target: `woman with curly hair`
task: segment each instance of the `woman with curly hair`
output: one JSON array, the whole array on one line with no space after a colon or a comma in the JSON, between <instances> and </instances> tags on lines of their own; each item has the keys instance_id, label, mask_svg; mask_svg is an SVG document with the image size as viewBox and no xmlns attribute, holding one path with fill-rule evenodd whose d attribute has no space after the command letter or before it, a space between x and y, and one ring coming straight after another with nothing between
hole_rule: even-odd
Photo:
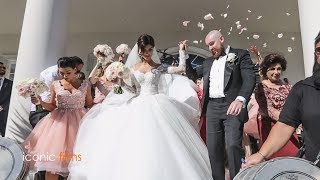
<instances>
[{"instance_id":1,"label":"woman with curly hair","mask_svg":"<svg viewBox=\"0 0 320 180\"><path fill-rule=\"evenodd\" d=\"M264 79L257 86L255 93L255 97L259 106L259 113L258 124L260 139L261 144L263 144L267 138L271 130L274 125L279 119L279 115L281 111L289 93L292 87L291 85L284 82L280 79L282 72L286 70L287 64L287 60L281 55L276 53L272 53L267 55L261 63L260 66L261 75ZM274 154L271 158L287 156L295 156L298 151L299 147L299 142L296 134L293 134L290 139L290 140L278 153Z\"/></svg>"}]
</instances>

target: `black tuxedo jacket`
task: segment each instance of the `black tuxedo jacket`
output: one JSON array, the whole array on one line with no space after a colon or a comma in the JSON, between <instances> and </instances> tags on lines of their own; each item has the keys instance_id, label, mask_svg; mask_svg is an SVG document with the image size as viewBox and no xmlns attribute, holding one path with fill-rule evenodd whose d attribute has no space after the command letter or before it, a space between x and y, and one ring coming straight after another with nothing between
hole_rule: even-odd
<instances>
[{"instance_id":1,"label":"black tuxedo jacket","mask_svg":"<svg viewBox=\"0 0 320 180\"><path fill-rule=\"evenodd\" d=\"M1 105L3 109L0 113L0 134L4 135L4 131L5 131L9 107L11 94L12 86L13 82L11 80L4 78L3 84L1 89L0 92L0 107Z\"/></svg>"},{"instance_id":2,"label":"black tuxedo jacket","mask_svg":"<svg viewBox=\"0 0 320 180\"><path fill-rule=\"evenodd\" d=\"M3 111L8 111L9 107L11 94L12 86L13 82L11 80L4 78L4 81L2 87L0 91L0 106L4 107L3 108Z\"/></svg>"},{"instance_id":3,"label":"black tuxedo jacket","mask_svg":"<svg viewBox=\"0 0 320 180\"><path fill-rule=\"evenodd\" d=\"M230 47L229 53L235 53L236 57L234 62L226 62L225 66L224 79L224 92L226 100L229 104L235 100L237 96L241 96L245 98L247 104L249 100L255 85L256 78L254 70L254 66L251 59L248 51L241 49L234 49ZM200 66L196 69L198 77L203 77L203 88L202 111L203 116L206 112L207 107L209 100L209 87L210 73L211 69L214 59L213 57L209 57L204 61L202 66ZM248 120L248 113L246 108L244 108L239 115L241 120L244 122Z\"/></svg>"}]
</instances>

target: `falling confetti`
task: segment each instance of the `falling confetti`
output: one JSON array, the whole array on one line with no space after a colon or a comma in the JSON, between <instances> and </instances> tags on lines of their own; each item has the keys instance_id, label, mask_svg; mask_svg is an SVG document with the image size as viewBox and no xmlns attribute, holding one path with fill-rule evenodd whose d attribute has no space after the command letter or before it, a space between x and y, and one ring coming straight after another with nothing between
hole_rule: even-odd
<instances>
[{"instance_id":1,"label":"falling confetti","mask_svg":"<svg viewBox=\"0 0 320 180\"><path fill-rule=\"evenodd\" d=\"M273 31L272 34L275 34Z\"/></svg>"},{"instance_id":2,"label":"falling confetti","mask_svg":"<svg viewBox=\"0 0 320 180\"><path fill-rule=\"evenodd\" d=\"M226 13L224 14L223 15L224 19L225 18L229 15Z\"/></svg>"},{"instance_id":3,"label":"falling confetti","mask_svg":"<svg viewBox=\"0 0 320 180\"><path fill-rule=\"evenodd\" d=\"M241 29L242 26L240 25L242 24L238 24L237 27L237 29Z\"/></svg>"},{"instance_id":4,"label":"falling confetti","mask_svg":"<svg viewBox=\"0 0 320 180\"><path fill-rule=\"evenodd\" d=\"M194 44L198 44L199 42L196 40L193 41Z\"/></svg>"},{"instance_id":5,"label":"falling confetti","mask_svg":"<svg viewBox=\"0 0 320 180\"><path fill-rule=\"evenodd\" d=\"M247 22L249 19L250 18L246 18Z\"/></svg>"},{"instance_id":6,"label":"falling confetti","mask_svg":"<svg viewBox=\"0 0 320 180\"><path fill-rule=\"evenodd\" d=\"M187 24L191 22L189 21L183 21L182 25L183 23L183 26L187 27L189 25Z\"/></svg>"},{"instance_id":7,"label":"falling confetti","mask_svg":"<svg viewBox=\"0 0 320 180\"><path fill-rule=\"evenodd\" d=\"M282 38L283 37L283 33L279 33L281 34L278 34L278 38Z\"/></svg>"},{"instance_id":8,"label":"falling confetti","mask_svg":"<svg viewBox=\"0 0 320 180\"><path fill-rule=\"evenodd\" d=\"M232 33L230 32L226 33L229 35Z\"/></svg>"},{"instance_id":9,"label":"falling confetti","mask_svg":"<svg viewBox=\"0 0 320 180\"><path fill-rule=\"evenodd\" d=\"M240 24L240 21L236 21L235 24L238 25Z\"/></svg>"},{"instance_id":10,"label":"falling confetti","mask_svg":"<svg viewBox=\"0 0 320 180\"><path fill-rule=\"evenodd\" d=\"M295 41L295 37L291 37L292 41Z\"/></svg>"},{"instance_id":11,"label":"falling confetti","mask_svg":"<svg viewBox=\"0 0 320 180\"><path fill-rule=\"evenodd\" d=\"M212 15L213 14L208 13L210 14L205 15L204 18L205 20L209 20L214 19Z\"/></svg>"},{"instance_id":12,"label":"falling confetti","mask_svg":"<svg viewBox=\"0 0 320 180\"><path fill-rule=\"evenodd\" d=\"M292 52L292 47L288 47L288 52Z\"/></svg>"},{"instance_id":13,"label":"falling confetti","mask_svg":"<svg viewBox=\"0 0 320 180\"><path fill-rule=\"evenodd\" d=\"M200 22L199 21L197 25L200 29L201 27L201 32L204 28L204 24Z\"/></svg>"},{"instance_id":14,"label":"falling confetti","mask_svg":"<svg viewBox=\"0 0 320 180\"><path fill-rule=\"evenodd\" d=\"M247 37L247 40L251 39L249 38L251 37Z\"/></svg>"},{"instance_id":15,"label":"falling confetti","mask_svg":"<svg viewBox=\"0 0 320 180\"><path fill-rule=\"evenodd\" d=\"M264 43L263 46L264 48L267 47L267 43Z\"/></svg>"},{"instance_id":16,"label":"falling confetti","mask_svg":"<svg viewBox=\"0 0 320 180\"><path fill-rule=\"evenodd\" d=\"M287 17L288 16L292 15L290 13L286 13Z\"/></svg>"},{"instance_id":17,"label":"falling confetti","mask_svg":"<svg viewBox=\"0 0 320 180\"><path fill-rule=\"evenodd\" d=\"M240 35L241 33L242 35L243 31L247 31L247 28L245 27L241 29L239 33Z\"/></svg>"},{"instance_id":18,"label":"falling confetti","mask_svg":"<svg viewBox=\"0 0 320 180\"><path fill-rule=\"evenodd\" d=\"M219 29L219 32L221 32L221 29Z\"/></svg>"},{"instance_id":19,"label":"falling confetti","mask_svg":"<svg viewBox=\"0 0 320 180\"><path fill-rule=\"evenodd\" d=\"M201 43L202 43L202 40L198 41Z\"/></svg>"},{"instance_id":20,"label":"falling confetti","mask_svg":"<svg viewBox=\"0 0 320 180\"><path fill-rule=\"evenodd\" d=\"M258 16L257 18L258 20L262 18L262 16Z\"/></svg>"},{"instance_id":21,"label":"falling confetti","mask_svg":"<svg viewBox=\"0 0 320 180\"><path fill-rule=\"evenodd\" d=\"M230 6L231 5L227 5L227 10Z\"/></svg>"},{"instance_id":22,"label":"falling confetti","mask_svg":"<svg viewBox=\"0 0 320 180\"><path fill-rule=\"evenodd\" d=\"M230 27L230 33L233 29L233 27Z\"/></svg>"},{"instance_id":23,"label":"falling confetti","mask_svg":"<svg viewBox=\"0 0 320 180\"><path fill-rule=\"evenodd\" d=\"M248 13L251 13L253 11L249 10L248 9Z\"/></svg>"},{"instance_id":24,"label":"falling confetti","mask_svg":"<svg viewBox=\"0 0 320 180\"><path fill-rule=\"evenodd\" d=\"M260 36L258 35L253 35L254 40L255 39L259 39Z\"/></svg>"}]
</instances>

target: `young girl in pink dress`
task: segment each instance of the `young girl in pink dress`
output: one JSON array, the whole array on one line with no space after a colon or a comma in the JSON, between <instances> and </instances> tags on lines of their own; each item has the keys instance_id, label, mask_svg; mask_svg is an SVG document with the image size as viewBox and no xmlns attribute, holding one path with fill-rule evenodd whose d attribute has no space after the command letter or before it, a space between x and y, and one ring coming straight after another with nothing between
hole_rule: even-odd
<instances>
[{"instance_id":1,"label":"young girl in pink dress","mask_svg":"<svg viewBox=\"0 0 320 180\"><path fill-rule=\"evenodd\" d=\"M51 97L50 103L43 102L40 97L34 97L30 100L35 104L41 104L43 108L52 111L40 121L22 144L22 146L26 152L26 159L30 166L30 170L37 171L46 171L46 180L54 179L57 180L59 175L66 176L68 175L68 165L71 160L76 161L81 161L81 154L73 154L73 148L80 123L80 121L87 111L93 104L90 87L86 81L83 81L77 78L76 74L77 72L75 63L69 57L64 57L59 59L57 63L59 68L59 72L63 79L53 82L50 87Z\"/></svg>"}]
</instances>

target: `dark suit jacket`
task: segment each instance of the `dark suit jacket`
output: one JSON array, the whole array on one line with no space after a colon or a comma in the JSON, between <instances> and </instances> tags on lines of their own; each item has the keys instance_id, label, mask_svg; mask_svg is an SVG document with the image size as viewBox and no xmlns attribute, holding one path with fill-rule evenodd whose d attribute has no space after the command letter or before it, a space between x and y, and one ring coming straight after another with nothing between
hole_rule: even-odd
<instances>
[{"instance_id":1,"label":"dark suit jacket","mask_svg":"<svg viewBox=\"0 0 320 180\"><path fill-rule=\"evenodd\" d=\"M1 105L3 109L0 113L0 134L4 135L7 122L7 118L9 109L10 100L12 87L13 82L10 80L5 78L1 89L0 92L0 107Z\"/></svg>"},{"instance_id":2,"label":"dark suit jacket","mask_svg":"<svg viewBox=\"0 0 320 180\"><path fill-rule=\"evenodd\" d=\"M255 85L256 77L254 71L254 66L251 59L248 51L240 49L234 49L230 47L229 53L234 53L236 56L236 60L231 63L227 61L225 65L224 82L224 92L226 101L230 104L235 100L237 96L241 96L245 98L247 104L249 100ZM209 100L209 79L211 69L214 59L213 57L209 57L204 61L202 66L201 66L196 69L198 76L204 78L203 91L202 114L203 116L206 112L207 107ZM248 113L246 107L241 111L240 115L240 120L244 122L248 120Z\"/></svg>"}]
</instances>

